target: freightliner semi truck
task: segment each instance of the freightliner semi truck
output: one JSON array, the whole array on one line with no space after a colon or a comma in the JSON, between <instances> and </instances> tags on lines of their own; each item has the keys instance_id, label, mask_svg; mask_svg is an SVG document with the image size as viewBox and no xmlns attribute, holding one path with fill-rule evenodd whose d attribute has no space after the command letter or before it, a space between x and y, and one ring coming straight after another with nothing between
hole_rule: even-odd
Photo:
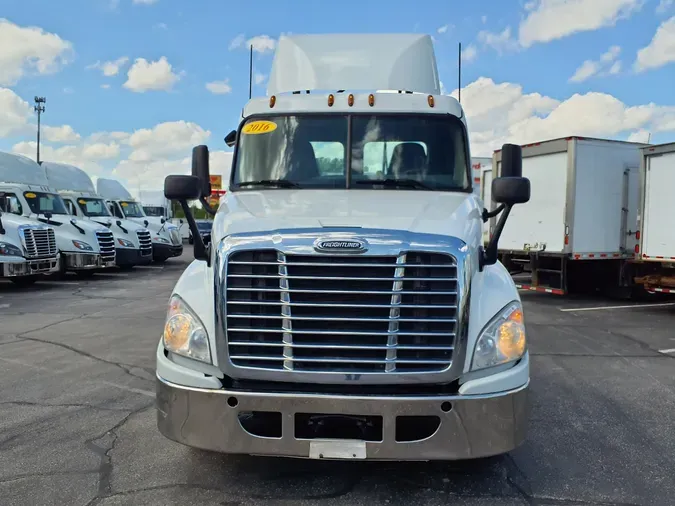
<instances>
[{"instance_id":1,"label":"freightliner semi truck","mask_svg":"<svg viewBox=\"0 0 675 506\"><path fill-rule=\"evenodd\" d=\"M89 277L98 270L115 267L115 250L113 234L108 228L88 220L79 219L69 213L63 200L56 190L50 187L42 167L32 160L24 156L0 152L0 193L4 194L2 212L20 215L35 220L51 227L56 234L56 244L60 254L59 272L73 271L80 276Z\"/></svg>"},{"instance_id":2,"label":"freightliner semi truck","mask_svg":"<svg viewBox=\"0 0 675 506\"><path fill-rule=\"evenodd\" d=\"M152 261L152 246L150 232L143 226L131 221L117 218L111 214L104 199L95 192L94 186L89 176L80 168L66 164L50 162L41 162L50 186L57 190L63 199L70 214L84 220L88 220L108 228L113 233L115 246L117 266L123 269L128 269L134 266L147 264Z\"/></svg>"},{"instance_id":3,"label":"freightliner semi truck","mask_svg":"<svg viewBox=\"0 0 675 506\"><path fill-rule=\"evenodd\" d=\"M193 149L192 175L172 175L165 178L165 197L180 202L193 233L195 259L178 280L169 299L166 323L157 347L157 417L160 433L185 445L220 452L325 459L448 460L484 457L508 452L524 442L528 416L529 357L521 300L510 274L497 259L497 242L512 207L530 199L529 181L521 177L520 146L504 145L501 177L492 180L492 198L501 205L498 224L486 249L481 234L490 215L473 192L471 160L465 113L454 98L441 94L432 41L428 35L292 35L279 40L266 97L248 101L240 125L225 138L235 151L227 192L215 210L211 243L204 245L188 204L210 196L208 147L198 146Z\"/></svg>"}]
</instances>

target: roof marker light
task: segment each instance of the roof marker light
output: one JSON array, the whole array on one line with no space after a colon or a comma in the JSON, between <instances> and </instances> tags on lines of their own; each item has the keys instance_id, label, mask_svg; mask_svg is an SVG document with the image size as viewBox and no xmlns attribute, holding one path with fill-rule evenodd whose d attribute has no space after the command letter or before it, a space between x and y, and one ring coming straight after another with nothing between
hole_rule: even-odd
<instances>
[{"instance_id":1,"label":"roof marker light","mask_svg":"<svg viewBox=\"0 0 675 506\"><path fill-rule=\"evenodd\" d=\"M374 106L375 100L374 94L370 94L368 100L368 102L371 107Z\"/></svg>"},{"instance_id":2,"label":"roof marker light","mask_svg":"<svg viewBox=\"0 0 675 506\"><path fill-rule=\"evenodd\" d=\"M328 106L331 107L334 105L334 96L333 94L329 94L328 99Z\"/></svg>"},{"instance_id":3,"label":"roof marker light","mask_svg":"<svg viewBox=\"0 0 675 506\"><path fill-rule=\"evenodd\" d=\"M348 104L350 107L354 105L354 95L352 94L351 93L348 97Z\"/></svg>"},{"instance_id":4,"label":"roof marker light","mask_svg":"<svg viewBox=\"0 0 675 506\"><path fill-rule=\"evenodd\" d=\"M433 108L435 104L434 99L435 98L431 95L429 95L428 98L428 102L429 106Z\"/></svg>"},{"instance_id":5,"label":"roof marker light","mask_svg":"<svg viewBox=\"0 0 675 506\"><path fill-rule=\"evenodd\" d=\"M276 101L276 97L273 95L272 95L269 102L270 108L273 108L275 105Z\"/></svg>"}]
</instances>

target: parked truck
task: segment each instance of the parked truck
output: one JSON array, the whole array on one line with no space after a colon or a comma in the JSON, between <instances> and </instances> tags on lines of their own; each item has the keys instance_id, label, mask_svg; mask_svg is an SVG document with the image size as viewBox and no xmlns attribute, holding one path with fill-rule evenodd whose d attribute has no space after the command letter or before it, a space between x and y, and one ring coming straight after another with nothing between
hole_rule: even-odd
<instances>
[{"instance_id":1,"label":"parked truck","mask_svg":"<svg viewBox=\"0 0 675 506\"><path fill-rule=\"evenodd\" d=\"M152 262L152 244L150 232L143 226L131 221L114 217L110 212L104 199L95 192L94 186L89 176L80 168L66 164L50 162L42 162L42 166L50 186L58 191L63 199L70 214L84 220L90 220L109 229L113 234L116 254L115 259L117 266L123 269L129 269L137 265L144 265Z\"/></svg>"},{"instance_id":2,"label":"parked truck","mask_svg":"<svg viewBox=\"0 0 675 506\"><path fill-rule=\"evenodd\" d=\"M36 162L24 156L0 152L0 193L4 193L2 211L19 215L36 220L53 228L55 232L57 247L60 252L60 265L58 269L62 272L71 271L81 276L90 276L98 270L115 266L115 248L113 233L105 227L87 220L81 220L69 214L62 198L54 189L50 187L43 170Z\"/></svg>"},{"instance_id":3,"label":"parked truck","mask_svg":"<svg viewBox=\"0 0 675 506\"><path fill-rule=\"evenodd\" d=\"M54 228L36 221L1 211L5 208L5 194L0 191L0 278L8 279L15 284L23 286L33 284L40 276L58 272L60 265L60 257L57 246Z\"/></svg>"},{"instance_id":4,"label":"parked truck","mask_svg":"<svg viewBox=\"0 0 675 506\"><path fill-rule=\"evenodd\" d=\"M629 295L633 282L631 263L634 259L637 240L637 213L639 190L640 149L645 144L583 137L569 137L523 145L523 173L532 183L532 199L526 204L514 209L502 235L499 248L499 258L513 274L529 273L532 281L519 284L520 288L562 295L571 292L601 291L612 294ZM501 174L501 151L495 151L492 166L496 176ZM492 218L491 229L496 228L496 220Z\"/></svg>"},{"instance_id":5,"label":"parked truck","mask_svg":"<svg viewBox=\"0 0 675 506\"><path fill-rule=\"evenodd\" d=\"M179 229L164 218L159 216L146 216L141 203L133 198L126 188L117 180L105 178L97 178L97 193L105 198L110 211L115 217L132 221L141 224L151 232L153 258L154 262L164 262L170 258L180 256L183 251L183 242Z\"/></svg>"},{"instance_id":6,"label":"parked truck","mask_svg":"<svg viewBox=\"0 0 675 506\"><path fill-rule=\"evenodd\" d=\"M266 98L253 98L244 106L242 123L225 138L235 149L231 174L215 215L209 246L204 244L188 203L211 195L208 147L198 146L193 149L192 175L166 177L165 196L180 203L193 233L195 259L178 280L170 297L164 330L157 346L157 422L162 435L186 445L219 452L329 459L443 460L484 457L511 451L525 439L528 414L529 357L522 305L513 280L497 258L498 239L512 207L529 200L529 181L521 176L520 146L504 145L501 176L492 181L492 198L504 207L487 249L482 244L482 226L490 216L473 193L471 160L465 112L454 98L441 94L432 41L428 35L283 35L277 46ZM380 153L384 144L392 157L368 165L368 153Z\"/></svg>"},{"instance_id":7,"label":"parked truck","mask_svg":"<svg viewBox=\"0 0 675 506\"><path fill-rule=\"evenodd\" d=\"M675 143L648 146L641 148L640 180L640 188L637 231L636 260L634 267L635 275L634 282L651 292L675 293L675 227L672 222L675 215L675 200L672 194L675 187Z\"/></svg>"}]
</instances>

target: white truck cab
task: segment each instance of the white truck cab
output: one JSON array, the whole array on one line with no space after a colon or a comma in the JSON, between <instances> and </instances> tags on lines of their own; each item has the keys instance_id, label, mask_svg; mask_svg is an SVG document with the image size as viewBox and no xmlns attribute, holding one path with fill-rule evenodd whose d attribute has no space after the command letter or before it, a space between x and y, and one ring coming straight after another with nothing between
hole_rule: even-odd
<instances>
[{"instance_id":1,"label":"white truck cab","mask_svg":"<svg viewBox=\"0 0 675 506\"><path fill-rule=\"evenodd\" d=\"M97 182L97 193L105 198L110 211L116 218L132 221L141 224L149 230L151 234L153 257L154 262L163 262L170 258L182 255L183 249L182 237L178 228L163 217L157 216L146 216L141 203L135 200L121 183L113 179L99 178Z\"/></svg>"},{"instance_id":2,"label":"white truck cab","mask_svg":"<svg viewBox=\"0 0 675 506\"><path fill-rule=\"evenodd\" d=\"M117 266L121 268L130 268L134 266L147 264L152 261L152 247L150 231L138 223L117 218L112 215L104 199L95 193L94 186L89 176L81 169L70 165L43 161L42 165L50 186L57 190L63 199L70 214L84 220L90 220L111 230L114 236Z\"/></svg>"},{"instance_id":3,"label":"white truck cab","mask_svg":"<svg viewBox=\"0 0 675 506\"><path fill-rule=\"evenodd\" d=\"M441 460L477 458L509 452L525 439L528 414L529 356L520 296L508 272L497 260L497 242L512 206L529 201L529 181L521 177L520 146L504 145L502 176L492 182L492 197L499 205L500 223L485 249L481 233L490 215L472 189L471 160L465 114L456 99L441 94L433 46L429 35L309 35L281 37L277 48L266 98L254 98L245 105L241 125L225 139L235 150L230 180L214 216L210 245L204 245L187 202L210 196L208 147L195 147L191 176L167 176L164 195L180 203L193 233L195 259L178 280L169 301L166 323L157 348L157 421L162 435L190 446L220 452L326 459Z\"/></svg>"},{"instance_id":4,"label":"white truck cab","mask_svg":"<svg viewBox=\"0 0 675 506\"><path fill-rule=\"evenodd\" d=\"M8 279L18 285L29 285L36 281L40 275L51 274L59 271L59 255L54 228L36 221L1 211L4 206L4 196L0 191L0 277Z\"/></svg>"},{"instance_id":5,"label":"white truck cab","mask_svg":"<svg viewBox=\"0 0 675 506\"><path fill-rule=\"evenodd\" d=\"M27 157L0 152L0 193L4 194L2 211L33 219L54 228L57 247L60 252L60 271L74 271L82 276L88 276L101 269L115 266L115 251L113 232L105 227L89 220L80 220L70 214L61 196L49 185L42 167Z\"/></svg>"}]
</instances>

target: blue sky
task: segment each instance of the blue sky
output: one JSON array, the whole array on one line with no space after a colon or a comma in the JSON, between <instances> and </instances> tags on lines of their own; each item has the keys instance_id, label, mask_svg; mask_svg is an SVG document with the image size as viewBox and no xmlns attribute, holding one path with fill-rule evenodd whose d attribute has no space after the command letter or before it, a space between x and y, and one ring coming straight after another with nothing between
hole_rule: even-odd
<instances>
[{"instance_id":1,"label":"blue sky","mask_svg":"<svg viewBox=\"0 0 675 506\"><path fill-rule=\"evenodd\" d=\"M462 102L468 115L473 155L486 156L506 141L525 142L572 134L644 141L659 142L675 141L675 1L671 0L427 0L424 5L396 0L344 0L338 3L303 0L242 2L210 0L2 0L0 31L0 150L24 153L34 157L35 115L25 107L37 94L48 97L42 124L53 129L45 133L42 158L78 164L94 175L113 175L132 185L160 188L166 171L186 170L192 144L205 142L225 160L223 136L235 126L248 95L248 41L255 45L254 68L258 78L253 95L264 95L276 39L283 33L376 32L415 32L433 35L441 78L448 94L457 88L458 42L464 45Z\"/></svg>"}]
</instances>

